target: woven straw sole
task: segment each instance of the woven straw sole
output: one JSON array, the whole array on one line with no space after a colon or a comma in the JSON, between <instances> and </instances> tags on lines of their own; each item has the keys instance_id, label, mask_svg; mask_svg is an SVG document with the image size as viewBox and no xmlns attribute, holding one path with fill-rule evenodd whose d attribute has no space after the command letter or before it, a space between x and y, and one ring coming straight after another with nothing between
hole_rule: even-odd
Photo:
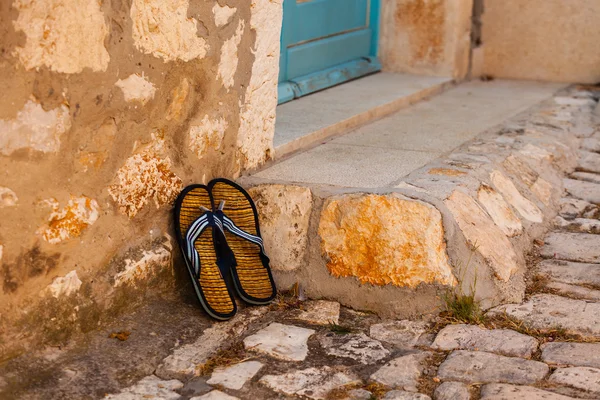
<instances>
[{"instance_id":1,"label":"woven straw sole","mask_svg":"<svg viewBox=\"0 0 600 400\"><path fill-rule=\"evenodd\" d=\"M260 247L227 231L225 233L228 245L235 255L236 263L235 271L239 280L237 289L241 297L249 303L262 304L269 302L275 295L275 288L269 271L263 264L260 254ZM215 204L225 201L224 213L241 229L253 235L259 235L258 225L252 204L240 190L228 183L217 180L209 185Z\"/></svg>"},{"instance_id":2,"label":"woven straw sole","mask_svg":"<svg viewBox=\"0 0 600 400\"><path fill-rule=\"evenodd\" d=\"M212 228L209 227L200 235L194 244L200 259L200 277L197 281L199 288L204 296L204 301L200 295L200 300L207 312L217 319L224 319L223 316L231 314L236 311L235 303L231 296L226 284L217 265L217 256L213 241ZM179 214L179 225L182 238L184 238L189 227L203 212L200 207L212 208L210 197L208 191L203 187L197 187L186 193L182 199ZM214 315L211 309L220 315ZM188 268L192 268L187 259L188 264ZM206 305L210 308L206 309Z\"/></svg>"}]
</instances>

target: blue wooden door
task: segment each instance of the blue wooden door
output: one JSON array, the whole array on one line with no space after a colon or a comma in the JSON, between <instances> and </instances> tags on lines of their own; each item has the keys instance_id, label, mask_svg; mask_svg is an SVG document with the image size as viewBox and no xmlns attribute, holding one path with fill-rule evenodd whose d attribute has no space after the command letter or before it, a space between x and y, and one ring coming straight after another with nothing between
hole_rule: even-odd
<instances>
[{"instance_id":1,"label":"blue wooden door","mask_svg":"<svg viewBox=\"0 0 600 400\"><path fill-rule=\"evenodd\" d=\"M278 99L280 104L298 97L380 70L381 67L376 57L377 47L379 0L284 0Z\"/></svg>"}]
</instances>

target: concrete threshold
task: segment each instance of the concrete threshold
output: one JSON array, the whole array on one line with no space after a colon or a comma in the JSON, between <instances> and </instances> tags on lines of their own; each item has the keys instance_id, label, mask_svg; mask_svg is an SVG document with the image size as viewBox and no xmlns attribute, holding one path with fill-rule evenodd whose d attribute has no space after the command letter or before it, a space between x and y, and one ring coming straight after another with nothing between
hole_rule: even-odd
<instances>
[{"instance_id":1,"label":"concrete threshold","mask_svg":"<svg viewBox=\"0 0 600 400\"><path fill-rule=\"evenodd\" d=\"M383 72L352 81L278 106L274 140L274 159L280 159L298 151L309 148L325 140L347 132L360 126L386 116L428 97L439 93L452 85L453 79L442 77L433 77L388 73Z\"/></svg>"},{"instance_id":2,"label":"concrete threshold","mask_svg":"<svg viewBox=\"0 0 600 400\"><path fill-rule=\"evenodd\" d=\"M550 96L563 85L551 83L504 81L497 80L490 82L473 81L450 89L430 99L405 108L377 121L364 125L350 133L336 138L303 153L297 154L255 174L256 177L272 180L351 187L375 188L389 186L408 174L475 137L482 132L523 111ZM441 78L418 77L382 73L347 85L354 86L335 94L334 89L342 90L342 86L315 95L289 103L278 109L278 129L287 132L287 136L277 132L275 137L276 155L286 154L344 131L378 115L383 116L391 109L400 108L441 90L450 82ZM373 85L378 86L377 92L387 87L381 94L380 106L376 106L375 93L364 94L364 105L355 95ZM392 100L393 85L400 87L403 83L413 82L402 91L405 95ZM348 117L343 120L344 112ZM339 122L330 123L338 118Z\"/></svg>"}]
</instances>

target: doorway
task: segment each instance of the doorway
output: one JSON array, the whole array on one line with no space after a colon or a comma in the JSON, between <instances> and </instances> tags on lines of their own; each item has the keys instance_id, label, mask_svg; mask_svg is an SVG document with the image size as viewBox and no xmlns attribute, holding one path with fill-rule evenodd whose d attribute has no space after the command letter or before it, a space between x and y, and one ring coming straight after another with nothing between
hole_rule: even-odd
<instances>
[{"instance_id":1,"label":"doorway","mask_svg":"<svg viewBox=\"0 0 600 400\"><path fill-rule=\"evenodd\" d=\"M380 70L381 66L377 58L377 48L379 13L379 0L284 0L278 96L279 104Z\"/></svg>"}]
</instances>

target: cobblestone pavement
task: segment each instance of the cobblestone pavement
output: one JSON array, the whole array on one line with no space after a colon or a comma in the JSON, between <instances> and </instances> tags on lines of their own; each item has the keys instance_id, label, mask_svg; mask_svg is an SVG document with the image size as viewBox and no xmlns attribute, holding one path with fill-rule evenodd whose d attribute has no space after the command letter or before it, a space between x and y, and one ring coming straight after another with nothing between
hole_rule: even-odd
<instances>
[{"instance_id":1,"label":"cobblestone pavement","mask_svg":"<svg viewBox=\"0 0 600 400\"><path fill-rule=\"evenodd\" d=\"M566 190L554 228L538 246L539 256L531 264L528 295L524 303L500 305L478 316L476 311L471 315L477 324L464 324L455 315L443 314L435 321L381 321L375 316L341 308L338 303L325 301L294 303L293 299L281 300L279 309L272 310L268 316L273 322L240 338L227 350L222 350L198 371L193 385L166 379L177 376L185 362L194 365L186 351L167 361L158 369L158 376L152 375L109 399L132 399L141 394L155 395L165 399L177 399L182 394L192 399L245 399L301 397L313 399L480 399L491 400L510 399L555 400L575 398L600 399L600 234L600 208L585 199L600 197L600 153L600 132L582 142L579 170L565 180ZM211 340L211 333L205 333L198 341Z\"/></svg>"},{"instance_id":2,"label":"cobblestone pavement","mask_svg":"<svg viewBox=\"0 0 600 400\"><path fill-rule=\"evenodd\" d=\"M432 320L383 320L373 314L358 312L329 301L302 301L302 294L292 293L282 297L270 308L246 308L231 321L214 324L193 341L178 345L158 362L158 367L119 392L108 394L106 398L114 400L145 399L182 399L201 400L234 399L428 399L447 400L476 399L495 400L528 399L533 400L600 399L600 207L593 203L600 203L600 132L595 132L581 142L579 169L564 180L565 192L552 230L530 256L527 296L521 304L504 304L483 312L474 306L463 313L444 312ZM72 396L61 397L48 388L45 396L37 396L36 392L26 398L77 398ZM456 303L466 299L449 297L448 301Z\"/></svg>"}]
</instances>

